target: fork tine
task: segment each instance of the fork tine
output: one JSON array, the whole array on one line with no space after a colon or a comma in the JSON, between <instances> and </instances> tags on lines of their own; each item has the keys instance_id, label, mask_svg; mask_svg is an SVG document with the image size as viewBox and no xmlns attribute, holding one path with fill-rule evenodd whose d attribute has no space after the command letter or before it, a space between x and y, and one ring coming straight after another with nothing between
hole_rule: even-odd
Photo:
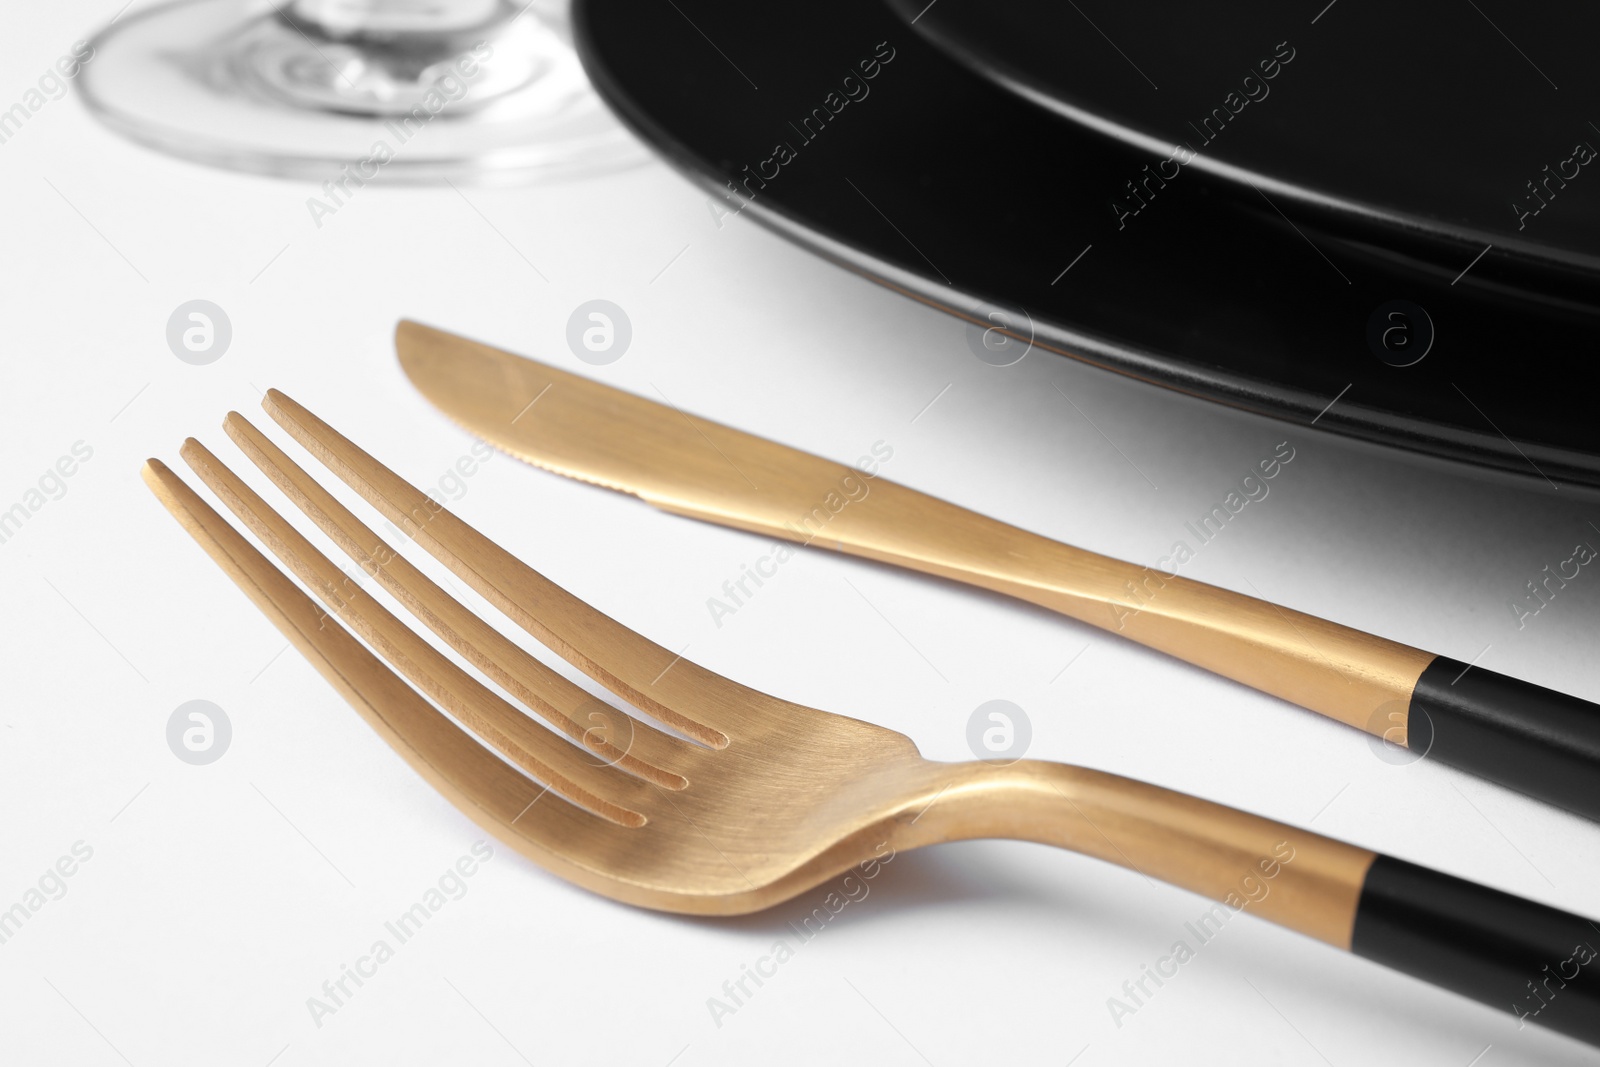
<instances>
[{"instance_id":1,"label":"fork tine","mask_svg":"<svg viewBox=\"0 0 1600 1067\"><path fill-rule=\"evenodd\" d=\"M728 745L727 730L750 732L752 708L774 710L789 705L709 671L646 639L575 597L511 555L395 474L285 394L269 389L262 407L312 454L395 524L536 639L630 704L715 749Z\"/></svg>"},{"instance_id":2,"label":"fork tine","mask_svg":"<svg viewBox=\"0 0 1600 1067\"><path fill-rule=\"evenodd\" d=\"M683 764L692 752L703 751L694 744L666 734L596 700L588 693L524 651L456 600L386 543L244 417L232 411L223 422L225 430L245 454L367 574L374 575L408 610L455 649L556 728L619 767L670 789L684 789L688 779L666 768Z\"/></svg>"},{"instance_id":3,"label":"fork tine","mask_svg":"<svg viewBox=\"0 0 1600 1067\"><path fill-rule=\"evenodd\" d=\"M336 622L331 622L309 597L159 459L149 459L140 473L162 504L293 645L403 759L433 787L486 830L558 874L573 878L573 863L560 842L605 837L615 826L559 797L493 755L440 712ZM541 797L545 801L538 819L522 818Z\"/></svg>"},{"instance_id":4,"label":"fork tine","mask_svg":"<svg viewBox=\"0 0 1600 1067\"><path fill-rule=\"evenodd\" d=\"M248 528L333 610L403 675L468 726L476 734L558 794L622 826L639 827L646 821L636 801L643 798L644 783L609 766L597 766L583 758L579 749L536 724L478 683L361 589L197 440L190 438L179 454Z\"/></svg>"}]
</instances>

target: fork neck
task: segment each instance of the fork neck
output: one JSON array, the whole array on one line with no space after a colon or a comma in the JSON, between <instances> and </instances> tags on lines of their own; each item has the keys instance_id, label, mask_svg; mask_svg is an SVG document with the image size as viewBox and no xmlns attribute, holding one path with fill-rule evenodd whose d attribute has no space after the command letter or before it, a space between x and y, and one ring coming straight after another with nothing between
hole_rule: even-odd
<instances>
[{"instance_id":1,"label":"fork neck","mask_svg":"<svg viewBox=\"0 0 1600 1067\"><path fill-rule=\"evenodd\" d=\"M1256 915L1348 951L1363 885L1376 854L1323 836L1171 790L1100 771L1027 759L1003 767L985 763L954 764L914 822L902 822L896 843L906 848L956 839L999 838L1034 841L1090 855L1205 896L1235 911L1247 908Z\"/></svg>"}]
</instances>

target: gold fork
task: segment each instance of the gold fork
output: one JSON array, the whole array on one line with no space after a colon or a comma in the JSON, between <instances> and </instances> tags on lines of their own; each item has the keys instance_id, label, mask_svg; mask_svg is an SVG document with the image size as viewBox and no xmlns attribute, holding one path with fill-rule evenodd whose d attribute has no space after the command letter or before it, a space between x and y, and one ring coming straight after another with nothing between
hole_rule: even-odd
<instances>
[{"instance_id":1,"label":"gold fork","mask_svg":"<svg viewBox=\"0 0 1600 1067\"><path fill-rule=\"evenodd\" d=\"M197 440L189 439L180 454L204 483L333 612L394 668L386 667L160 460L147 461L144 479L181 524L394 749L464 813L539 865L585 888L626 903L681 913L733 915L770 907L883 854L959 839L1008 837L1072 849L1171 883L1594 1043L1600 1042L1600 962L1590 967L1600 928L1575 916L1265 818L1106 772L1042 761L933 763L903 734L759 693L681 658L580 601L501 549L281 393L270 391L263 406L288 433L374 507L535 638L644 714L635 717L596 700L483 621L399 555L246 419L230 412L224 427L236 444L330 539L441 639L549 725L543 728L471 675L368 595ZM500 758L451 721L435 703L506 758Z\"/></svg>"}]
</instances>

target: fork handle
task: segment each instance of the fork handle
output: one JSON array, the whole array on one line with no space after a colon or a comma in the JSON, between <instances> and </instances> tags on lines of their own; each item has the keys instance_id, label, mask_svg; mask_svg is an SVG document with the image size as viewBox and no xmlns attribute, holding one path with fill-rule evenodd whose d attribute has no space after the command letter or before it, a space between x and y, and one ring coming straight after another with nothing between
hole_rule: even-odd
<instances>
[{"instance_id":1,"label":"fork handle","mask_svg":"<svg viewBox=\"0 0 1600 1067\"><path fill-rule=\"evenodd\" d=\"M1022 759L1012 764L962 764L933 777L925 795L910 800L895 844L910 847L947 840L992 837L1029 840L1069 849L1166 882L1218 902L1207 912L1183 926L1177 963L1242 911L1512 1014L1600 1046L1600 927L1584 918L1281 822L1163 787L1094 769ZM1155 968L1165 978L1172 957L1164 957ZM1131 996L1124 1008L1138 1009Z\"/></svg>"},{"instance_id":2,"label":"fork handle","mask_svg":"<svg viewBox=\"0 0 1600 1067\"><path fill-rule=\"evenodd\" d=\"M1377 855L1366 876L1356 911L1351 948L1354 953L1517 1016L1520 1027L1532 1021L1594 1045L1600 1045L1600 927L1578 916L1384 855Z\"/></svg>"}]
</instances>

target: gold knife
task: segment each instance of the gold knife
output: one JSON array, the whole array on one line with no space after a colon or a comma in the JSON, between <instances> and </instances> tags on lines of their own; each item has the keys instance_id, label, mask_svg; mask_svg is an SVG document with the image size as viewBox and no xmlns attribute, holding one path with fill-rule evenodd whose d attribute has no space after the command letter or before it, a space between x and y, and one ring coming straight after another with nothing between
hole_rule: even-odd
<instances>
[{"instance_id":1,"label":"gold knife","mask_svg":"<svg viewBox=\"0 0 1600 1067\"><path fill-rule=\"evenodd\" d=\"M1388 741L1594 818L1600 818L1600 706L1272 603L1064 544L866 473L526 358L408 320L395 331L400 364L417 388L449 417L494 446L547 470L640 497L663 510L790 541L836 550L1001 592L1106 630L1376 735Z\"/></svg>"}]
</instances>

